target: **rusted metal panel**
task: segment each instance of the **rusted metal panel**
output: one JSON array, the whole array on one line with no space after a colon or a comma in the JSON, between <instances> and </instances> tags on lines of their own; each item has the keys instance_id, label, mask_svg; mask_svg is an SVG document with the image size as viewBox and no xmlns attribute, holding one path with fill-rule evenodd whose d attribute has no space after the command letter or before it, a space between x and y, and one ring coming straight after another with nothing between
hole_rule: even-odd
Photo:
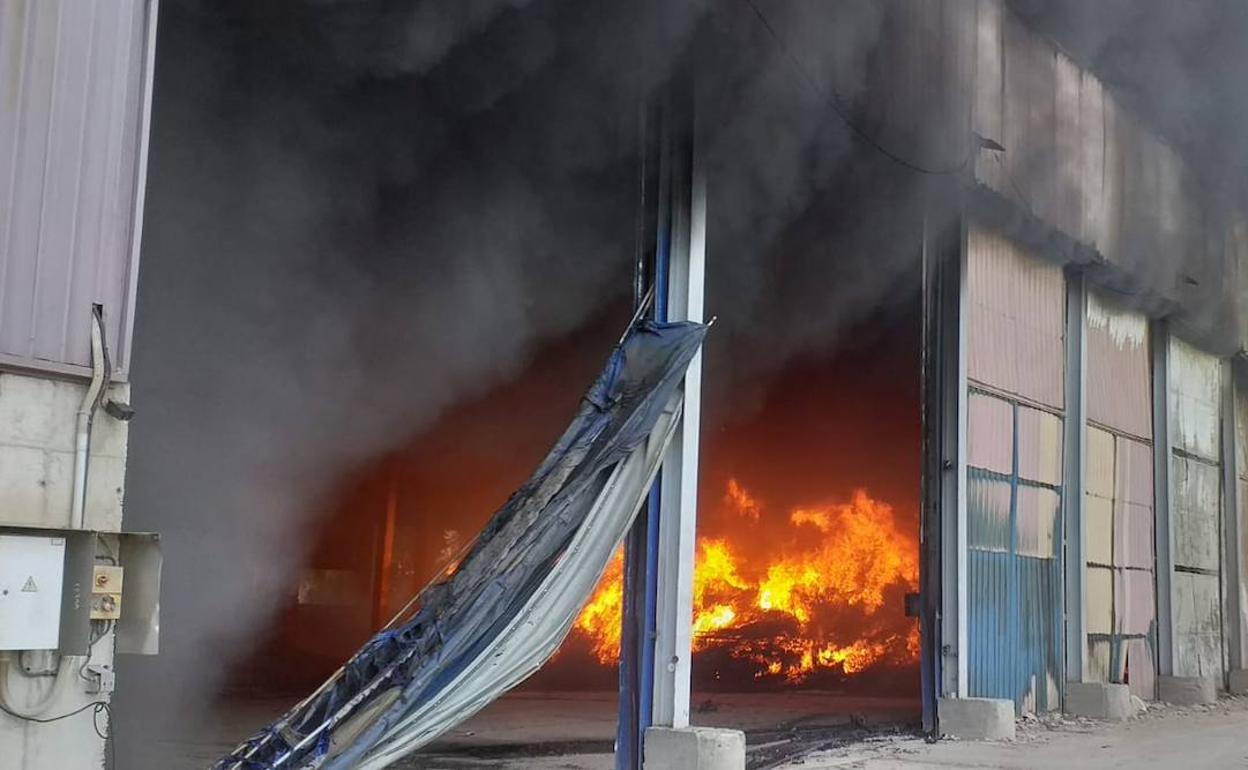
<instances>
[{"instance_id":1,"label":"rusted metal panel","mask_svg":"<svg viewBox=\"0 0 1248 770\"><path fill-rule=\"evenodd\" d=\"M1055 265L1029 255L1009 240L994 232L974 226L968 235L968 375L971 380L1060 410L1064 403L1064 360L1065 284L1061 269Z\"/></svg>"},{"instance_id":2,"label":"rusted metal panel","mask_svg":"<svg viewBox=\"0 0 1248 770\"><path fill-rule=\"evenodd\" d=\"M1147 319L1143 314L1119 307L1095 292L1089 292L1087 315L1087 361L1086 365L1088 418L1092 421L1128 434L1148 439L1152 436L1151 365Z\"/></svg>"},{"instance_id":3,"label":"rusted metal panel","mask_svg":"<svg viewBox=\"0 0 1248 770\"><path fill-rule=\"evenodd\" d=\"M89 321L93 302L103 304L115 368L121 374L127 368L137 254L136 212L145 128L147 66L150 60L148 0L44 0L0 3L0 55L7 77L0 79L0 360L8 364L58 370L89 365Z\"/></svg>"},{"instance_id":4,"label":"rusted metal panel","mask_svg":"<svg viewBox=\"0 0 1248 770\"><path fill-rule=\"evenodd\" d=\"M1177 571L1174 577L1175 611L1176 617L1175 642L1176 653L1175 674L1179 676L1222 676L1222 658L1223 650L1221 628L1219 582L1216 576Z\"/></svg>"}]
</instances>

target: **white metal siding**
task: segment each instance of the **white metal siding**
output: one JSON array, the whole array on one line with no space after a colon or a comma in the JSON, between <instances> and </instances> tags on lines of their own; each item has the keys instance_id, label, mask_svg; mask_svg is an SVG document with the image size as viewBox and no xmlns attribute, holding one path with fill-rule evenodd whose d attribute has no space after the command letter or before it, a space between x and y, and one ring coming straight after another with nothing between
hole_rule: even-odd
<instances>
[{"instance_id":1,"label":"white metal siding","mask_svg":"<svg viewBox=\"0 0 1248 770\"><path fill-rule=\"evenodd\" d=\"M0 193L0 363L69 372L89 364L89 322L92 303L103 303L115 367L120 375L127 368L137 254L135 226L139 171L142 165L150 49L147 0L7 0L0 4Z\"/></svg>"}]
</instances>

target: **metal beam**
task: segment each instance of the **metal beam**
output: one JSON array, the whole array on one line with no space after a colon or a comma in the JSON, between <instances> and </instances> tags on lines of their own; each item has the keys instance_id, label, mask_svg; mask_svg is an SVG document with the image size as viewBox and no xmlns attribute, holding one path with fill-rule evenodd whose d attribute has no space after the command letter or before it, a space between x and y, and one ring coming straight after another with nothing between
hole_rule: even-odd
<instances>
[{"instance_id":1,"label":"metal beam","mask_svg":"<svg viewBox=\"0 0 1248 770\"><path fill-rule=\"evenodd\" d=\"M966 447L968 391L967 366L968 254L968 224L964 215L957 225L952 250L944 256L940 282L941 352L939 365L943 388L940 447L942 472L941 495L941 557L942 573L941 640L941 695L945 697L968 697L968 619L967 460Z\"/></svg>"},{"instance_id":2,"label":"metal beam","mask_svg":"<svg viewBox=\"0 0 1248 770\"><path fill-rule=\"evenodd\" d=\"M1084 517L1086 482L1086 375L1087 361L1086 340L1087 294L1086 279L1082 271L1072 271L1067 274L1066 365L1065 381L1066 421L1064 448L1064 487L1065 577L1064 593L1066 620L1065 654L1066 682L1082 682L1085 674L1086 626L1085 584L1086 568L1086 530Z\"/></svg>"},{"instance_id":3,"label":"metal beam","mask_svg":"<svg viewBox=\"0 0 1248 770\"><path fill-rule=\"evenodd\" d=\"M1243 522L1239 497L1239 477L1237 416L1237 392L1239 385L1236 360L1232 359L1224 363L1221 429L1222 438L1224 504L1223 508L1224 534L1224 568L1223 572L1226 620L1223 624L1227 631L1228 669L1241 669L1245 668L1244 601L1246 586L1244 579L1244 561L1242 549Z\"/></svg>"},{"instance_id":4,"label":"metal beam","mask_svg":"<svg viewBox=\"0 0 1248 770\"><path fill-rule=\"evenodd\" d=\"M1174 535L1172 526L1170 457L1171 453L1168 386L1169 334L1168 325L1163 319L1151 322L1150 339L1152 345L1153 395L1154 472L1155 568L1158 632L1158 673L1163 676L1173 675L1175 666L1173 637L1175 625L1173 594L1173 571Z\"/></svg>"},{"instance_id":5,"label":"metal beam","mask_svg":"<svg viewBox=\"0 0 1248 770\"><path fill-rule=\"evenodd\" d=\"M684 383L684 412L663 464L660 494L658 592L652 725L680 728L689 726L693 581L696 536L701 386L701 351L691 361ZM706 195L705 180L696 162L691 132L682 132L680 145L673 154L673 207L672 245L667 284L667 312L669 320L702 321L705 271Z\"/></svg>"}]
</instances>

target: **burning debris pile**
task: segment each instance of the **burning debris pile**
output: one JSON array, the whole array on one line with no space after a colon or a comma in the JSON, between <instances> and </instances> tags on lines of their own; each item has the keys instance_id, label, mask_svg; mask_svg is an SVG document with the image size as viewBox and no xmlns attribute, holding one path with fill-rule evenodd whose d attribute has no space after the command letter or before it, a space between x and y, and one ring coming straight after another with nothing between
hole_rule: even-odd
<instances>
[{"instance_id":1,"label":"burning debris pile","mask_svg":"<svg viewBox=\"0 0 1248 770\"><path fill-rule=\"evenodd\" d=\"M720 504L739 522L729 535L699 538L694 583L693 645L696 654L722 656L749 665L756 680L772 679L795 685L822 671L849 677L877 666L910 666L918 660L918 627L902 612L902 596L918 587L918 563L916 538L898 525L892 507L859 488L846 502L792 508L785 516L773 518L764 504L733 478ZM613 665L618 659L622 594L622 558L618 553L594 595L577 620L576 633L589 643L592 654L603 665ZM768 542L767 552L759 552L756 543Z\"/></svg>"}]
</instances>

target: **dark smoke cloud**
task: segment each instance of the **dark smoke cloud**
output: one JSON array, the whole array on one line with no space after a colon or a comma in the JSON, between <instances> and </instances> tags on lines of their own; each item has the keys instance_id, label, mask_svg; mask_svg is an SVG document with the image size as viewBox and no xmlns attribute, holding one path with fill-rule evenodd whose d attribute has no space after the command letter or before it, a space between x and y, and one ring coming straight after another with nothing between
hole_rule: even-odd
<instances>
[{"instance_id":1,"label":"dark smoke cloud","mask_svg":"<svg viewBox=\"0 0 1248 770\"><path fill-rule=\"evenodd\" d=\"M819 194L850 146L843 130L818 107L834 86L853 96L880 16L870 3L846 3L818 40L791 5L765 3L778 28L811 45L804 63L817 90L796 84L773 39L760 38L744 4L708 23L698 4L661 4L656 25L644 26L632 4L609 2L183 2L162 3L147 214L136 340L135 399L143 414L133 425L127 526L164 532L167 558L163 652L156 660L126 661L120 705L158 734L162 717L201 734L194 715L212 699L231 663L248 652L289 585L326 499L344 472L411 438L454 402L480 395L521 367L537 347L628 301L634 233L638 94L659 82L695 41L722 71L708 86L717 112L707 147L717 202L713 236L724 336L767 350L770 366L834 329L841 310L811 322L807 308L769 299L811 268L830 276L836 269L794 249L770 267L758 260ZM765 347L754 323L793 320L783 343ZM156 766L160 759L132 757L132 766Z\"/></svg>"},{"instance_id":2,"label":"dark smoke cloud","mask_svg":"<svg viewBox=\"0 0 1248 770\"><path fill-rule=\"evenodd\" d=\"M497 0L332 2L167 0L162 3L151 163L134 365L136 418L131 447L126 526L164 532L167 552L163 654L156 660L124 661L121 715L165 716L198 733L193 714L214 695L230 663L245 653L290 583L310 531L341 474L419 433L449 405L482 394L520 369L537 348L628 302L634 233L638 96L692 54L699 79L699 133L710 189L708 313L720 316L708 353L708 388L742 391L794 359L827 351L858 319L914 300L918 213L930 189L855 139L828 104L863 99L883 20L882 4L868 0L816 3L757 1L776 33L767 32L748 3L654 3L658 22L644 26L636 4L614 0ZM123 753L142 746L138 736L121 743ZM137 758L124 766L164 766Z\"/></svg>"},{"instance_id":3,"label":"dark smoke cloud","mask_svg":"<svg viewBox=\"0 0 1248 770\"><path fill-rule=\"evenodd\" d=\"M1008 4L1027 22L1054 39L1117 92L1136 113L1142 115L1194 165L1211 191L1210 199L1241 211L1248 200L1248 133L1242 130L1248 118L1248 44L1248 3L1232 0L1008 0Z\"/></svg>"}]
</instances>

